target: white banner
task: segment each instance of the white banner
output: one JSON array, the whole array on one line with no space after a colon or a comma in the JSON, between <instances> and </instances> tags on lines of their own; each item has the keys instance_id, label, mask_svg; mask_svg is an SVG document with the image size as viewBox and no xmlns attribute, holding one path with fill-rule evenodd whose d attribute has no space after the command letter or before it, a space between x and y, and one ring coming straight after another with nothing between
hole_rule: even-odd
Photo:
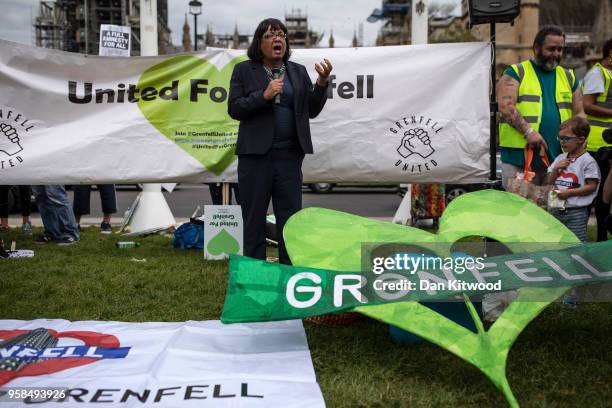
<instances>
[{"instance_id":1,"label":"white banner","mask_svg":"<svg viewBox=\"0 0 612 408\"><path fill-rule=\"evenodd\" d=\"M227 115L227 96L233 66L246 58L244 51L215 49L195 54L119 59L72 54L0 41L0 177L2 184L113 183L192 181L236 181L236 158L233 154L239 125ZM314 81L314 64L325 57L334 64L327 103L323 111L311 124L315 154L307 156L304 163L304 180L310 182L321 181L448 182L460 183L481 182L488 178L490 46L484 43L459 43L410 46L293 50L292 60L304 64Z\"/></svg>"},{"instance_id":2,"label":"white banner","mask_svg":"<svg viewBox=\"0 0 612 408\"><path fill-rule=\"evenodd\" d=\"M101 405L117 407L325 407L322 395L316 380L304 330L301 321L248 324L224 325L217 321L169 323L72 322L40 319L31 321L0 320L0 377L0 407L20 407L36 401L35 406L83 407Z\"/></svg>"}]
</instances>

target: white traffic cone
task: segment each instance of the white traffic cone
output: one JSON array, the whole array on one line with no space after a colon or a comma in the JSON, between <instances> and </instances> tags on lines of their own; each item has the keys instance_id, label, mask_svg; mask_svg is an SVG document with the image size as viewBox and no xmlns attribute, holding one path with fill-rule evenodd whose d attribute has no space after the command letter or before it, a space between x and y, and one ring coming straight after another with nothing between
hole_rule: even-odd
<instances>
[{"instance_id":1,"label":"white traffic cone","mask_svg":"<svg viewBox=\"0 0 612 408\"><path fill-rule=\"evenodd\" d=\"M155 183L153 184L144 184L138 200L135 202L135 206L129 222L130 227L130 231L128 235L141 235L164 230L175 225L176 221L161 191L161 184Z\"/></svg>"}]
</instances>

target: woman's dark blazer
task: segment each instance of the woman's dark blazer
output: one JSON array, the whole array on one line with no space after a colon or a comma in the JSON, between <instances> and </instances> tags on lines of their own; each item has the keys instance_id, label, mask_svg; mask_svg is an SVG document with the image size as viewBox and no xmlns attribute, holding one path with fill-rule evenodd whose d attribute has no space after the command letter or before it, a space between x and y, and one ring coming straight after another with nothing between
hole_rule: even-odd
<instances>
[{"instance_id":1,"label":"woman's dark blazer","mask_svg":"<svg viewBox=\"0 0 612 408\"><path fill-rule=\"evenodd\" d=\"M228 104L228 115L234 119L240 121L236 151L236 155L249 154L264 154L268 152L272 145L275 124L273 106L274 100L266 101L263 96L263 92L267 88L269 80L261 63L248 60L235 65L231 79ZM285 66L292 84L294 92L294 108L297 136L301 147L304 153L309 154L313 153L309 122L309 118L315 118L322 110L327 99L327 88L321 87L315 83L314 87L303 65L288 61Z\"/></svg>"}]
</instances>

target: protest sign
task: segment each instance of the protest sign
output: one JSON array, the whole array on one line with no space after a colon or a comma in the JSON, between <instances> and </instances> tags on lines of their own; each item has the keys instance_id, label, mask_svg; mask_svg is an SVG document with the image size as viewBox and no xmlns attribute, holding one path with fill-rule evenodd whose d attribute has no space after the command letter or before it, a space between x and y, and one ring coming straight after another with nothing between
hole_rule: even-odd
<instances>
[{"instance_id":1,"label":"protest sign","mask_svg":"<svg viewBox=\"0 0 612 408\"><path fill-rule=\"evenodd\" d=\"M126 26L121 26L105 24L101 24L100 29L99 56L105 56L130 57L131 32L131 28Z\"/></svg>"}]
</instances>

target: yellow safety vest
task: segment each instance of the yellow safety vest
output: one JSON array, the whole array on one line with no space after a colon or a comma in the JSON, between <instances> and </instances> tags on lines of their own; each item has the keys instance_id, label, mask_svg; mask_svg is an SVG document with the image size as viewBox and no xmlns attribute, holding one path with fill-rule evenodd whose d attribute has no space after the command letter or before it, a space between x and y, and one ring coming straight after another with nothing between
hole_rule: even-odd
<instances>
[{"instance_id":1,"label":"yellow safety vest","mask_svg":"<svg viewBox=\"0 0 612 408\"><path fill-rule=\"evenodd\" d=\"M517 64L510 65L519 78L519 92L516 107L519 112L534 130L539 131L542 115L543 106L542 99L542 89L536 73L531 62L527 60ZM561 123L571 118L573 113L572 108L572 89L575 81L575 77L572 70L557 66L556 71L556 84L555 97L560 116ZM499 127L499 144L501 147L524 148L526 144L525 136L503 120L502 117Z\"/></svg>"},{"instance_id":2,"label":"yellow safety vest","mask_svg":"<svg viewBox=\"0 0 612 408\"><path fill-rule=\"evenodd\" d=\"M604 142L602 134L604 130L612 127L612 116L602 117L587 115L587 118L591 128L587 141L587 151L597 152L602 147L612 146L612 145ZM598 97L596 100L595 105L612 110L612 93L610 72L598 62L594 67L598 67L603 75L605 83L604 90Z\"/></svg>"}]
</instances>

